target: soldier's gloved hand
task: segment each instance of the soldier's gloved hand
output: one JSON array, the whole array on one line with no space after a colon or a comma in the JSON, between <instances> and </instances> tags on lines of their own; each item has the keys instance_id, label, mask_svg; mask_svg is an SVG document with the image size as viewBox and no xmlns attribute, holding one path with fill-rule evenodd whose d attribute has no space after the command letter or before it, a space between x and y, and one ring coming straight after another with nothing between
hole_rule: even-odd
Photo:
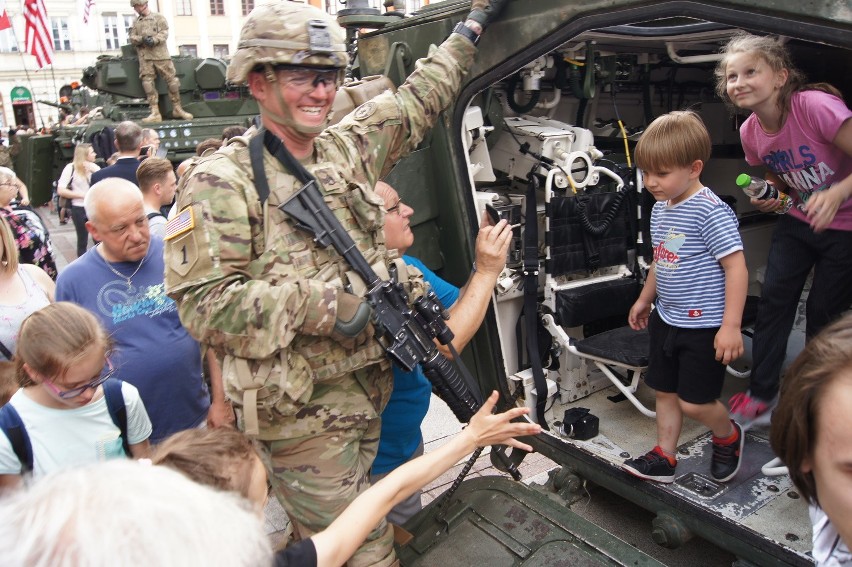
<instances>
[{"instance_id":1,"label":"soldier's gloved hand","mask_svg":"<svg viewBox=\"0 0 852 567\"><path fill-rule=\"evenodd\" d=\"M365 343L374 335L370 324L372 312L371 306L361 298L355 295L341 291L337 298L337 317L332 332L330 336L343 346L350 349Z\"/></svg>"},{"instance_id":2,"label":"soldier's gloved hand","mask_svg":"<svg viewBox=\"0 0 852 567\"><path fill-rule=\"evenodd\" d=\"M467 19L476 21L484 29L491 23L495 21L503 10L510 0L472 0L472 9Z\"/></svg>"},{"instance_id":3,"label":"soldier's gloved hand","mask_svg":"<svg viewBox=\"0 0 852 567\"><path fill-rule=\"evenodd\" d=\"M144 45L151 47L155 45L155 41L153 37L149 36L146 36L143 40Z\"/></svg>"}]
</instances>

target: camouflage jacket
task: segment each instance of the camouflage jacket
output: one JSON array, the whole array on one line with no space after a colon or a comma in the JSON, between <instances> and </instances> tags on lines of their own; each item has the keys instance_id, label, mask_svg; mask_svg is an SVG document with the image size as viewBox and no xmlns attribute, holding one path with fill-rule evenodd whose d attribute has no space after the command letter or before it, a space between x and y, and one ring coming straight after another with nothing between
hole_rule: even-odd
<instances>
[{"instance_id":1,"label":"camouflage jacket","mask_svg":"<svg viewBox=\"0 0 852 567\"><path fill-rule=\"evenodd\" d=\"M130 42L136 47L137 53L140 59L153 60L163 60L171 58L166 43L168 37L169 27L165 17L157 13L150 11L147 16L139 16L132 26L129 35ZM143 41L146 36L152 37L156 44L150 47L144 45Z\"/></svg>"},{"instance_id":2,"label":"camouflage jacket","mask_svg":"<svg viewBox=\"0 0 852 567\"><path fill-rule=\"evenodd\" d=\"M336 300L349 267L332 249L320 249L277 207L302 185L264 149L264 166L271 190L264 208L255 189L246 138L200 160L179 188L178 208L185 224L167 232L165 279L168 293L178 302L182 322L197 339L216 348L226 374L232 364L248 364L251 375L266 374L292 400L309 400L315 383L339 380L355 371L382 363L383 388L372 404L378 414L390 395L392 379L385 356L375 341L350 350L329 337L336 318ZM372 190L377 180L398 160L412 151L455 97L476 49L463 37L453 34L439 49L422 61L396 94L388 91L361 105L339 123L325 130L314 141L314 155L305 166L317 179L329 205L370 263L381 263L388 257L384 246L382 201ZM269 391L269 383L257 396L261 397Z\"/></svg>"}]
</instances>

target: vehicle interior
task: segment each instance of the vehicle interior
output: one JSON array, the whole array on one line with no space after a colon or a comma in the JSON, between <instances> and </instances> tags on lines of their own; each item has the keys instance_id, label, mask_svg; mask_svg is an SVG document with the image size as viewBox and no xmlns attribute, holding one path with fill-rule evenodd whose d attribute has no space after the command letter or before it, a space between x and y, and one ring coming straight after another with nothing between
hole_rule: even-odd
<instances>
[{"instance_id":1,"label":"vehicle interior","mask_svg":"<svg viewBox=\"0 0 852 567\"><path fill-rule=\"evenodd\" d=\"M708 13L685 18L682 13L645 19L635 12L622 21L548 34L472 81L462 94L452 124L459 129L451 134L464 157L471 195L463 196L471 217L486 214L517 224L504 271L494 292L494 323L486 333L490 350L500 352L493 369L504 397L531 408L531 418L549 426L537 448L576 473L660 514L676 517L672 528L661 520L660 544L676 547L691 529L757 564L809 564L810 528L806 507L787 476L774 464L766 426L748 431L742 468L734 480L723 485L710 478L710 434L699 423L685 419L678 449L679 464L675 483L664 485L636 480L618 468L625 459L643 454L655 444L654 393L641 379L647 363L647 334L625 329L627 312L637 296L651 260L649 217L653 202L632 162L632 150L647 123L671 110L692 109L701 116L712 136L712 155L700 178L737 213L749 272L749 299L744 317L746 356L730 366L722 401L748 387L750 331L775 217L754 209L734 181L741 172L763 177L764 170L746 165L737 129L748 114L728 107L715 93L714 69L721 46L740 31L779 35L811 82L831 82L848 100L852 93L852 59L847 34L821 34L818 27L769 18L738 22L729 13L715 22ZM443 227L453 224L436 211L418 227L418 252L451 274L465 272L452 247L453 231L430 228L431 221ZM787 354L790 360L803 345L803 334L795 331ZM534 366L540 366L545 381L536 384ZM537 403L544 394L543 414Z\"/></svg>"}]
</instances>

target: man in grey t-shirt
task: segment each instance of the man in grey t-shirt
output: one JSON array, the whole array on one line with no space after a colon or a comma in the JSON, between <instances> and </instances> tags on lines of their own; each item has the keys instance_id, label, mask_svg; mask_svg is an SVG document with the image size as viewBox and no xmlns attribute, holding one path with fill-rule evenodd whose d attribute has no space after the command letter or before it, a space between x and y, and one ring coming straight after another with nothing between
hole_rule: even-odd
<instances>
[{"instance_id":1,"label":"man in grey t-shirt","mask_svg":"<svg viewBox=\"0 0 852 567\"><path fill-rule=\"evenodd\" d=\"M171 162L166 159L151 157L144 160L137 170L138 185L143 193L144 207L148 221L150 234L165 237L166 218L160 211L161 207L171 204L174 199L177 181Z\"/></svg>"}]
</instances>

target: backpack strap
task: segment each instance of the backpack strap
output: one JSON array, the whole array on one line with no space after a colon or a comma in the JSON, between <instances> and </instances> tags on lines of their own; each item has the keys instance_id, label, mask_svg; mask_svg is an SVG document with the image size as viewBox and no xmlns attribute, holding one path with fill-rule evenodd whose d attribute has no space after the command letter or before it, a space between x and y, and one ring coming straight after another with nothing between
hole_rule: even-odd
<instances>
[{"instance_id":1,"label":"backpack strap","mask_svg":"<svg viewBox=\"0 0 852 567\"><path fill-rule=\"evenodd\" d=\"M122 446L127 456L132 457L128 441L127 413L125 401L121 390L122 382L120 379L110 378L103 383L104 396L109 414L114 424L119 428L122 441Z\"/></svg>"},{"instance_id":2,"label":"backpack strap","mask_svg":"<svg viewBox=\"0 0 852 567\"><path fill-rule=\"evenodd\" d=\"M153 212L151 212L146 215L148 220L150 220L158 216L165 217L161 212L157 211Z\"/></svg>"},{"instance_id":3,"label":"backpack strap","mask_svg":"<svg viewBox=\"0 0 852 567\"><path fill-rule=\"evenodd\" d=\"M9 349L0 341L0 352L8 361L12 361L13 357L13 355Z\"/></svg>"},{"instance_id":4,"label":"backpack strap","mask_svg":"<svg viewBox=\"0 0 852 567\"><path fill-rule=\"evenodd\" d=\"M19 415L12 405L8 403L0 408L0 428L8 438L14 452L22 466L21 475L25 474L33 471L33 456L31 443L24 424Z\"/></svg>"}]
</instances>

